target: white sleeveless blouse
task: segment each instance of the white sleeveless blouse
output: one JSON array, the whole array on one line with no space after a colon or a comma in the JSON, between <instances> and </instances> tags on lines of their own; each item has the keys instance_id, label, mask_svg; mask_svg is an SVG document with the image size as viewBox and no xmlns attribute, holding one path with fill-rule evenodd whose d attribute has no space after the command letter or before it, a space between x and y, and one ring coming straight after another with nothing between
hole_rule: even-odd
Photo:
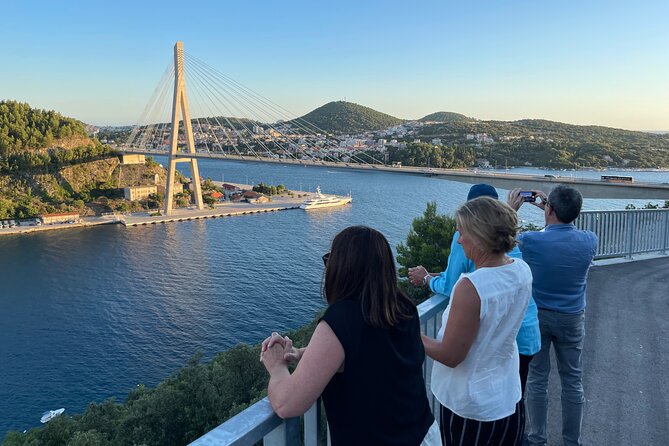
<instances>
[{"instance_id":1,"label":"white sleeveless blouse","mask_svg":"<svg viewBox=\"0 0 669 446\"><path fill-rule=\"evenodd\" d=\"M516 337L529 303L532 289L532 275L529 267L523 260L514 259L513 263L496 267L482 268L470 273L463 273L457 281L468 278L476 289L481 301L479 331L464 361L452 369L435 360L431 380L431 390L440 403L461 417L485 422L499 420L514 413L516 403L521 399L521 390L519 374L519 360ZM436 339L442 341L451 306L449 305L443 313L442 326ZM458 284L456 283L451 294L451 301Z\"/></svg>"}]
</instances>

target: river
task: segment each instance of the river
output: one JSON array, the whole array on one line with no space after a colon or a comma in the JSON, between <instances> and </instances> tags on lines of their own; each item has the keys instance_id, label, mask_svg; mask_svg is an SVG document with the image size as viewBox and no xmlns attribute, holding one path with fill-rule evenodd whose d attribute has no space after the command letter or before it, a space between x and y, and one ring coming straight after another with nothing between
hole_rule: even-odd
<instances>
[{"instance_id":1,"label":"river","mask_svg":"<svg viewBox=\"0 0 669 446\"><path fill-rule=\"evenodd\" d=\"M335 233L350 225L365 224L383 231L393 247L405 240L413 218L421 215L428 201L435 200L441 213L452 213L466 196L470 185L428 177L378 172L356 172L324 168L200 160L201 176L233 182L284 184L291 189L313 190L319 184L324 193L353 194L352 206L307 212L299 210L129 228L118 225L48 232L0 238L0 396L0 439L9 430L24 430L38 425L42 411L64 407L69 415L82 412L89 402L115 397L120 400L139 383L153 386L180 368L199 350L208 358L238 342L257 343L273 330L282 331L305 325L324 304L320 294L323 255ZM585 200L584 209L620 209L630 202L640 207L646 200ZM633 175L639 181L669 182L668 172L608 172L612 174ZM542 224L542 215L536 208L525 206L519 214L524 221ZM520 169L516 172L567 175L572 173ZM600 172L575 172L580 176L598 177Z\"/></svg>"}]
</instances>

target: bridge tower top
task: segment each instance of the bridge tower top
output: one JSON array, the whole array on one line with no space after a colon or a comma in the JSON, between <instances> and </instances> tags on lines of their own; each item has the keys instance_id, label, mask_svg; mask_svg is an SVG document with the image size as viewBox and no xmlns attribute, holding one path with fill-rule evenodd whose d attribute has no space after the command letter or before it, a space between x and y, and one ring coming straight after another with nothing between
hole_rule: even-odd
<instances>
[{"instance_id":1,"label":"bridge tower top","mask_svg":"<svg viewBox=\"0 0 669 446\"><path fill-rule=\"evenodd\" d=\"M176 79L185 79L184 71L184 57L183 42L177 41L174 47L174 64L176 76Z\"/></svg>"}]
</instances>

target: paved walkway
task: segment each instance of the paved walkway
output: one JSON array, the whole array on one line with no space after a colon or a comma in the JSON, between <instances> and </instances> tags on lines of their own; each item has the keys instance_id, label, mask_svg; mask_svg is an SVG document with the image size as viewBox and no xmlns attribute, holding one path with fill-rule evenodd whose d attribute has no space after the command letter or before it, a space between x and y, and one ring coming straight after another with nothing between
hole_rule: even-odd
<instances>
[{"instance_id":1,"label":"paved walkway","mask_svg":"<svg viewBox=\"0 0 669 446\"><path fill-rule=\"evenodd\" d=\"M596 266L591 269L588 283L586 319L586 338L584 348L584 385L586 396L583 435L584 445L663 445L669 445L669 257L612 265ZM548 436L548 445L562 445L559 379L554 363L551 376Z\"/></svg>"}]
</instances>

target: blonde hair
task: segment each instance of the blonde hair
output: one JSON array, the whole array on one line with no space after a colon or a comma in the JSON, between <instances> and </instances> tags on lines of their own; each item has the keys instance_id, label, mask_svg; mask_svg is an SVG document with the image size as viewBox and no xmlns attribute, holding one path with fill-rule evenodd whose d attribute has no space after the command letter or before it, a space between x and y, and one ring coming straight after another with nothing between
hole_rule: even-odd
<instances>
[{"instance_id":1,"label":"blonde hair","mask_svg":"<svg viewBox=\"0 0 669 446\"><path fill-rule=\"evenodd\" d=\"M455 216L458 227L470 235L482 250L498 254L509 252L516 244L516 234L518 230L518 220L516 212L506 204L489 197L481 197L468 201L457 210Z\"/></svg>"}]
</instances>

